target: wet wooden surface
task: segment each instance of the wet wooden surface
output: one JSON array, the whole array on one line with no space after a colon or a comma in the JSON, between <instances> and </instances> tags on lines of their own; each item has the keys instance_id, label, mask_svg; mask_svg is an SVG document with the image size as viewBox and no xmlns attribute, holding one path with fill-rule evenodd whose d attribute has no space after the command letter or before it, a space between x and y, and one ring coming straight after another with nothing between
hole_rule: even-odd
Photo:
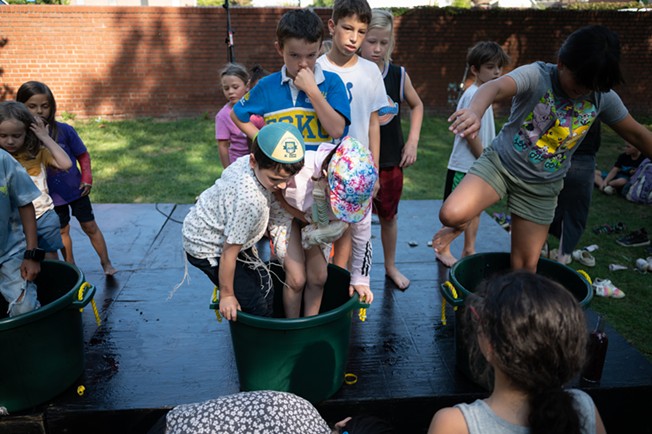
<instances>
[{"instance_id":1,"label":"wet wooden surface","mask_svg":"<svg viewBox=\"0 0 652 434\"><path fill-rule=\"evenodd\" d=\"M119 271L114 278L105 278L89 241L74 221L71 233L78 265L97 290L95 297L103 324L98 328L89 305L83 314L86 349L86 368L82 377L68 390L51 402L18 415L31 420L41 418L45 433L145 433L158 417L177 404L200 401L240 391L228 324L217 322L214 311L209 309L213 286L205 276L191 265L188 269L189 279L169 298L174 288L184 277L184 257L181 245L181 222L191 205L157 204L128 205L102 204L94 206L97 220L107 240L112 261ZM484 396L485 392L457 371L455 364L452 309L447 309L448 325L442 326L439 284L446 279L447 270L437 266L432 249L426 245L438 227L437 214L442 201L403 201L400 206L397 264L412 281L408 290L400 291L385 279L379 225L372 226L374 254L371 283L376 297L363 323L354 314L347 371L358 375L357 384L343 386L333 397L316 405L327 421L335 421L352 414L365 413L378 414L395 422L401 433L425 432L431 417L438 408ZM649 425L645 413L652 401L652 365L612 329L606 328L611 340L601 385L585 388L594 398L610 432L623 432ZM477 244L478 252L509 251L509 235L487 215L483 213ZM8 429L11 418L0 419L0 432L22 432ZM461 251L462 239L457 239L451 248L456 255ZM86 387L83 396L76 393L79 385ZM588 309L589 322L594 322L595 314Z\"/></svg>"}]
</instances>

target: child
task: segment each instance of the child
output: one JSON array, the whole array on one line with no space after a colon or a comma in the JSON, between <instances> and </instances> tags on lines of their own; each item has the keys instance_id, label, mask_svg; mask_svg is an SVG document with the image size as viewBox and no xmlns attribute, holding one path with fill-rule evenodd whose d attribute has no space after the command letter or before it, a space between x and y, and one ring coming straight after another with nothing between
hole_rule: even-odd
<instances>
[{"instance_id":1,"label":"child","mask_svg":"<svg viewBox=\"0 0 652 434\"><path fill-rule=\"evenodd\" d=\"M323 33L323 21L312 11L305 8L287 11L278 22L277 29L276 51L284 58L284 65L280 72L271 74L261 79L233 108L231 116L236 125L251 139L257 134L259 128L250 121L251 114L263 116L265 124L277 122L286 122L295 125L301 132L307 150L315 150L323 142L331 142L343 136L350 117L350 108L343 83L336 74L324 71L316 62L320 49Z\"/></svg>"},{"instance_id":2,"label":"child","mask_svg":"<svg viewBox=\"0 0 652 434\"><path fill-rule=\"evenodd\" d=\"M486 83L478 89L468 108L457 111L449 118L451 131L464 137L474 138L480 126L483 113L494 101L512 99L511 113L507 123L442 206L439 216L445 227L436 233L433 239L433 247L437 253L443 251L458 234L465 229L469 221L483 210L508 194L512 223L511 265L513 269L535 270L555 210L557 198L572 155L595 119L599 118L626 140L648 154L652 154L652 133L632 118L616 93L611 89L623 80L619 65L620 51L618 36L603 26L586 26L572 33L560 47L557 65L538 62L520 67L500 78Z\"/></svg>"},{"instance_id":3,"label":"child","mask_svg":"<svg viewBox=\"0 0 652 434\"><path fill-rule=\"evenodd\" d=\"M493 111L490 104L482 117L480 129L476 138L455 136L454 145L449 161L444 194L444 201L459 184L474 162L491 143L496 136ZM509 58L500 45L492 41L483 41L474 45L469 51L467 57L467 66L475 77L474 83L464 92L457 105L457 110L467 108L479 87L486 82L496 79L502 74L502 68L509 63ZM479 225L479 215L472 218L464 232L464 245L462 257L475 254L475 242ZM451 247L447 246L436 253L437 259L450 268L458 260L449 252Z\"/></svg>"},{"instance_id":4,"label":"child","mask_svg":"<svg viewBox=\"0 0 652 434\"><path fill-rule=\"evenodd\" d=\"M639 150L629 143L625 143L624 153L619 154L615 163L608 173L603 173L599 170L595 170L595 185L605 194L611 195L622 189L630 178L634 173L644 158Z\"/></svg>"},{"instance_id":5,"label":"child","mask_svg":"<svg viewBox=\"0 0 652 434\"><path fill-rule=\"evenodd\" d=\"M556 283L540 275L522 271L496 277L484 283L465 300L464 323L468 331L469 354L472 361L486 359L484 374L493 378L493 389L489 398L438 410L429 428L428 434L465 433L514 433L601 434L606 432L598 411L590 396L581 390L563 388L583 367L586 349L587 333L583 311L570 292Z\"/></svg>"},{"instance_id":6,"label":"child","mask_svg":"<svg viewBox=\"0 0 652 434\"><path fill-rule=\"evenodd\" d=\"M289 183L283 194L278 194L278 200L273 203L270 218L270 231L276 256L284 267L286 275L283 297L285 314L289 318L299 317L303 298L304 316L318 315L327 275L327 266L332 242L339 239L350 223L357 223L367 214L371 204L371 197L377 178L377 172L368 150L352 137L347 137L337 146L325 143L315 151L307 151L303 168ZM368 286L355 288L362 299L369 303L373 302L373 295ZM363 274L361 269L353 269L352 274L353 280Z\"/></svg>"},{"instance_id":7,"label":"child","mask_svg":"<svg viewBox=\"0 0 652 434\"><path fill-rule=\"evenodd\" d=\"M289 179L303 167L305 147L300 132L293 125L285 123L275 123L263 127L253 141L251 154L238 159L223 171L222 175L213 186L203 192L184 220L182 229L184 250L190 263L205 273L220 290L219 311L228 320L236 320L238 310L261 316L272 316L273 291L267 270L253 247L262 237L267 229L272 192L285 188Z\"/></svg>"},{"instance_id":8,"label":"child","mask_svg":"<svg viewBox=\"0 0 652 434\"><path fill-rule=\"evenodd\" d=\"M23 83L17 93L17 100L24 103L35 117L43 119L49 129L49 134L67 154L71 161L75 162L69 170L63 171L48 170L47 179L50 194L60 221L60 232L63 244L62 253L66 262L75 263L70 232L70 211L78 220L83 231L89 238L94 249L98 255L105 275L111 277L118 271L113 266L108 254L106 243L101 231L95 220L89 195L92 185L91 159L86 147L73 127L65 123L55 121L56 111L56 102L52 92L46 84L34 81Z\"/></svg>"},{"instance_id":9,"label":"child","mask_svg":"<svg viewBox=\"0 0 652 434\"><path fill-rule=\"evenodd\" d=\"M242 98L249 89L250 78L248 72L242 65L234 63L229 63L220 71L221 83L222 89L227 102L217 114L215 118L215 129L219 155L223 168L226 168L238 158L249 154L250 150L247 136L235 125L231 119L230 115L233 105Z\"/></svg>"},{"instance_id":10,"label":"child","mask_svg":"<svg viewBox=\"0 0 652 434\"><path fill-rule=\"evenodd\" d=\"M37 234L39 248L45 251L46 258L56 259L58 250L63 247L62 240L59 229L60 225L58 217L54 209L53 201L49 194L46 178L46 168L52 168L56 170L66 170L71 167L71 160L59 145L49 136L45 122L39 117L34 117L26 107L20 102L9 101L2 103L7 121L12 121L16 129L12 140L3 142L2 148L13 156L26 170L42 194L33 202L37 223Z\"/></svg>"},{"instance_id":11,"label":"child","mask_svg":"<svg viewBox=\"0 0 652 434\"><path fill-rule=\"evenodd\" d=\"M32 202L42 194L21 165L5 151L0 150L0 292L9 305L7 314L11 317L37 309L40 305L37 298L36 285L32 282L40 271L40 262L44 257L44 251L38 248L35 211ZM12 103L0 103L0 148L11 147L13 141L24 141L25 131L24 124L16 119L11 110ZM0 316L4 316L5 312L0 312Z\"/></svg>"},{"instance_id":12,"label":"child","mask_svg":"<svg viewBox=\"0 0 652 434\"><path fill-rule=\"evenodd\" d=\"M360 50L361 57L375 63L382 74L389 104L379 110L380 131L379 190L373 202L374 212L378 214L381 227L381 238L383 245L385 271L387 276L400 289L405 291L411 282L396 267L395 259L397 235L397 213L403 186L403 169L413 165L417 158L417 149L423 116L423 105L404 68L390 63L394 40L393 16L390 12L374 8L368 29ZM410 130L405 143L401 126L401 103L404 99L410 107Z\"/></svg>"},{"instance_id":13,"label":"child","mask_svg":"<svg viewBox=\"0 0 652 434\"><path fill-rule=\"evenodd\" d=\"M332 16L327 25L333 44L331 50L316 61L324 70L337 73L346 86L351 107L351 124L348 134L370 149L374 163L377 168L380 156L380 128L378 111L388 103L383 81L378 67L373 63L357 55L371 20L371 10L366 0L336 0L333 7ZM371 211L361 222L352 225L350 230L335 243L334 263L343 268L349 268L350 258L362 258L362 264L350 263L350 270L365 269L365 275L351 281L352 286L370 286L368 273L371 267L372 256L371 243Z\"/></svg>"}]
</instances>

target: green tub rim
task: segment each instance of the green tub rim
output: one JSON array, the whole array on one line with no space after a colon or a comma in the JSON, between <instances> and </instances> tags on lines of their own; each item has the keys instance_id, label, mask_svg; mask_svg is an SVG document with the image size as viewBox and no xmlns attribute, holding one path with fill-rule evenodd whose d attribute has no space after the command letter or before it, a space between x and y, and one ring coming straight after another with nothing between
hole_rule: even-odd
<instances>
[{"instance_id":1,"label":"green tub rim","mask_svg":"<svg viewBox=\"0 0 652 434\"><path fill-rule=\"evenodd\" d=\"M57 299L33 311L13 317L4 318L0 320L0 331L5 331L41 320L67 308L82 308L88 304L93 297L96 289L93 285L89 285L83 296L82 300L78 300L78 292L80 287L85 283L83 274L80 269L73 264L57 260L43 260L42 265L54 264L72 269L77 274L77 278L73 287L66 293Z\"/></svg>"}]
</instances>

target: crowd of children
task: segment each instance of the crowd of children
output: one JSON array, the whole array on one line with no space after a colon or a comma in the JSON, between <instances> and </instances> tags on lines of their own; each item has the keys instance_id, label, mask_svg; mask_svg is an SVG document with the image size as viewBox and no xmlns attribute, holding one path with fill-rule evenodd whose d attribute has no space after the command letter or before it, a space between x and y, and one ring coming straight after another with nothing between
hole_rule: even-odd
<instances>
[{"instance_id":1,"label":"crowd of children","mask_svg":"<svg viewBox=\"0 0 652 434\"><path fill-rule=\"evenodd\" d=\"M256 244L269 235L273 256L284 267L283 306L287 318L318 315L329 262L351 271L350 292L370 303L374 300L370 285L372 208L379 215L386 277L404 291L411 282L396 266L397 215L403 187L403 170L416 162L424 108L406 69L390 62L395 37L391 12L371 9L366 0L336 0L326 28L330 38L329 48L322 51L324 24L311 9L294 9L279 19L274 46L284 63L280 71L268 74L259 67L250 72L242 65L230 63L218 74L226 102L215 117L215 136L223 169L221 176L199 196L182 223L183 246L188 262L203 272L220 290L219 312L228 320L237 321L238 311L272 317L274 290L268 264L260 258ZM516 433L521 426L542 427L558 432L605 432L592 400L580 391L563 391L562 386L582 367L585 332L582 311L566 290L534 273L574 153L598 120L612 127L628 144L609 173L595 173L595 184L608 195L622 187L643 154L652 155L652 133L633 119L612 87L622 82L618 36L603 26L586 26L572 33L560 47L556 65L537 61L500 76L510 59L497 42L481 41L468 50L467 63L475 82L465 91L449 121L455 135L439 218L443 226L431 240L437 259L449 267L456 262L449 245L460 233L466 235L462 257L474 254L480 212L507 195L512 224L511 267L519 271L487 282L467 301L466 320L476 334L475 353L484 357L492 370L493 392L488 399L437 412L429 432L495 432L486 428L506 424ZM33 281L44 257L57 258L60 249L66 261L74 263L70 233L70 213L76 217L95 248L106 276L115 274L102 233L96 224L89 196L92 185L90 154L72 126L55 120L57 102L46 84L27 81L18 91L16 101L0 103L0 194L1 233L0 284L11 317L40 307ZM496 136L491 104L512 99L510 117ZM579 234L561 236L563 224L552 232L563 238L565 246L574 246L586 222L587 203L577 217ZM410 107L410 126L406 139L401 128L401 102ZM526 331L515 327L531 309L539 309ZM530 335L538 345L525 345ZM512 352L520 352L516 363Z\"/></svg>"}]
</instances>

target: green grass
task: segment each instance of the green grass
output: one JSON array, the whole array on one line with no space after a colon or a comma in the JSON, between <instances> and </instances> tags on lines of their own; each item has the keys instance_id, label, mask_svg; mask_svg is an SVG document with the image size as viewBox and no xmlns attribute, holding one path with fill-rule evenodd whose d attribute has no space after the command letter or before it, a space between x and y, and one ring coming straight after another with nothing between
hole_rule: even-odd
<instances>
[{"instance_id":1,"label":"green grass","mask_svg":"<svg viewBox=\"0 0 652 434\"><path fill-rule=\"evenodd\" d=\"M92 157L94 178L93 201L97 203L192 203L198 194L213 183L221 171L214 135L214 120L208 117L167 121L147 119L107 122L99 121L75 121L74 126L88 147ZM652 273L642 274L632 270L613 272L608 271L609 263L618 263L633 268L635 259L644 255L644 248L625 248L614 242L618 235L594 235L590 229L598 224L624 222L630 231L647 225L648 231L652 230L652 207L634 204L618 196L608 196L595 192L586 231L578 247L597 244L601 247L594 254L598 263L595 268L584 268L590 276L610 279L626 293L626 297L620 300L595 298L590 307L605 315L611 325L650 360L652 360ZM417 163L405 172L404 199L441 199L447 164L453 138L443 117L426 117L423 125ZM602 144L598 157L599 168L609 168L622 150L622 140L608 128L604 126ZM488 212L505 211L505 204L499 203L490 208ZM439 225L433 216L433 233ZM559 243L551 238L551 249ZM570 267L579 269L578 264L572 263Z\"/></svg>"}]
</instances>

